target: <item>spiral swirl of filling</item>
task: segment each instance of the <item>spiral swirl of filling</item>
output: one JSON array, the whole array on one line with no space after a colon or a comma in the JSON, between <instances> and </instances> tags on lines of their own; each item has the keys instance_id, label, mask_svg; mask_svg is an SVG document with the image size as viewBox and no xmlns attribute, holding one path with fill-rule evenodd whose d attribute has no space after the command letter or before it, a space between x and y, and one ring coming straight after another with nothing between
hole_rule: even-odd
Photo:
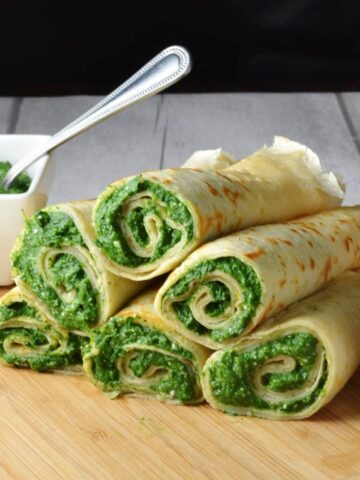
<instances>
[{"instance_id":1,"label":"spiral swirl of filling","mask_svg":"<svg viewBox=\"0 0 360 480\"><path fill-rule=\"evenodd\" d=\"M53 317L63 326L72 330L81 330L86 329L96 323L99 312L99 300L96 267L79 231L71 218L62 211L40 211L27 221L27 225L22 235L20 248L16 249L11 257L16 278L23 284L44 303Z\"/></svg>"},{"instance_id":2,"label":"spiral swirl of filling","mask_svg":"<svg viewBox=\"0 0 360 480\"><path fill-rule=\"evenodd\" d=\"M300 412L311 406L320 396L327 379L327 362L324 349L316 337L308 332L299 331L280 336L247 348L231 349L224 352L216 352L208 361L204 369L203 382L204 392L207 399L226 412L234 414L255 415L262 411L271 411L288 414Z\"/></svg>"},{"instance_id":3,"label":"spiral swirl of filling","mask_svg":"<svg viewBox=\"0 0 360 480\"><path fill-rule=\"evenodd\" d=\"M113 396L129 393L152 397L172 403L191 403L202 397L198 371L192 353L181 346L156 328L140 323L141 319L137 317L113 317L108 323L94 334L84 356L84 370L92 382L105 392L110 392Z\"/></svg>"},{"instance_id":4,"label":"spiral swirl of filling","mask_svg":"<svg viewBox=\"0 0 360 480\"><path fill-rule=\"evenodd\" d=\"M35 370L42 371L62 370L82 363L81 354L81 347L87 342L85 338L57 329L43 320L35 308L24 301L15 301L8 304L0 304L0 357L4 363L19 367L29 367Z\"/></svg>"},{"instance_id":5,"label":"spiral swirl of filling","mask_svg":"<svg viewBox=\"0 0 360 480\"><path fill-rule=\"evenodd\" d=\"M188 208L172 193L161 185L138 176L120 187L114 188L100 203L95 214L95 226L97 234L97 244L116 264L131 268L147 265L171 256L174 250L180 250L188 244L193 238L193 218Z\"/></svg>"},{"instance_id":6,"label":"spiral swirl of filling","mask_svg":"<svg viewBox=\"0 0 360 480\"><path fill-rule=\"evenodd\" d=\"M182 324L185 328L203 336L207 336L218 342L222 342L242 333L250 322L260 302L261 294L261 286L254 269L235 257L221 257L202 261L191 268L163 294L161 308L165 318L173 318Z\"/></svg>"}]
</instances>

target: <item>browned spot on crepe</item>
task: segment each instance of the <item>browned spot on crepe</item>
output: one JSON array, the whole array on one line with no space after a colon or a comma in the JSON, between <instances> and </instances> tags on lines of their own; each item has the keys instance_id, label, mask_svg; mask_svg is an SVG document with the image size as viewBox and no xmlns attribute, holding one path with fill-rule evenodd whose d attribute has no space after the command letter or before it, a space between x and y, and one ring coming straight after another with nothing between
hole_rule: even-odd
<instances>
[{"instance_id":1,"label":"browned spot on crepe","mask_svg":"<svg viewBox=\"0 0 360 480\"><path fill-rule=\"evenodd\" d=\"M351 245L353 242L352 238L350 237L346 237L344 241L346 249L349 253L351 246Z\"/></svg>"},{"instance_id":2,"label":"browned spot on crepe","mask_svg":"<svg viewBox=\"0 0 360 480\"><path fill-rule=\"evenodd\" d=\"M275 238L269 237L268 236L267 241L273 245L278 245L278 242Z\"/></svg>"},{"instance_id":3,"label":"browned spot on crepe","mask_svg":"<svg viewBox=\"0 0 360 480\"><path fill-rule=\"evenodd\" d=\"M213 196L218 196L219 194L219 192L211 185L207 182L205 180L205 183L207 186L210 192Z\"/></svg>"},{"instance_id":4,"label":"browned spot on crepe","mask_svg":"<svg viewBox=\"0 0 360 480\"><path fill-rule=\"evenodd\" d=\"M286 263L283 258L279 255L277 255L279 260L282 267L286 269L287 267Z\"/></svg>"},{"instance_id":5,"label":"browned spot on crepe","mask_svg":"<svg viewBox=\"0 0 360 480\"><path fill-rule=\"evenodd\" d=\"M223 191L225 195L235 207L237 203L237 201L241 196L242 195L238 192L235 192L231 190L224 186Z\"/></svg>"},{"instance_id":6,"label":"browned spot on crepe","mask_svg":"<svg viewBox=\"0 0 360 480\"><path fill-rule=\"evenodd\" d=\"M317 228L312 225L306 223L302 221L298 221L297 223L307 230L311 231L319 235L319 236L323 236L323 235Z\"/></svg>"},{"instance_id":7,"label":"browned spot on crepe","mask_svg":"<svg viewBox=\"0 0 360 480\"><path fill-rule=\"evenodd\" d=\"M300 269L303 271L305 270L305 266L303 262L296 259L296 262Z\"/></svg>"},{"instance_id":8,"label":"browned spot on crepe","mask_svg":"<svg viewBox=\"0 0 360 480\"><path fill-rule=\"evenodd\" d=\"M265 252L262 248L258 248L258 249L252 252L245 253L245 256L250 259L255 259L259 257L264 255L265 253Z\"/></svg>"},{"instance_id":9,"label":"browned spot on crepe","mask_svg":"<svg viewBox=\"0 0 360 480\"><path fill-rule=\"evenodd\" d=\"M331 258L328 258L325 265L323 272L323 276L324 282L327 282L328 280L329 274L332 267Z\"/></svg>"},{"instance_id":10,"label":"browned spot on crepe","mask_svg":"<svg viewBox=\"0 0 360 480\"><path fill-rule=\"evenodd\" d=\"M282 239L281 241L283 241L281 242L289 246L293 246L294 245L293 242L289 241L291 240Z\"/></svg>"},{"instance_id":11,"label":"browned spot on crepe","mask_svg":"<svg viewBox=\"0 0 360 480\"><path fill-rule=\"evenodd\" d=\"M211 228L212 225L214 221L214 218L211 216L204 216L200 215L198 216L199 220L199 229L201 233L201 235L205 235Z\"/></svg>"},{"instance_id":12,"label":"browned spot on crepe","mask_svg":"<svg viewBox=\"0 0 360 480\"><path fill-rule=\"evenodd\" d=\"M217 229L218 233L221 233L223 228L223 223L225 222L226 218L226 217L221 211L217 210L216 209L215 216L217 224Z\"/></svg>"}]
</instances>

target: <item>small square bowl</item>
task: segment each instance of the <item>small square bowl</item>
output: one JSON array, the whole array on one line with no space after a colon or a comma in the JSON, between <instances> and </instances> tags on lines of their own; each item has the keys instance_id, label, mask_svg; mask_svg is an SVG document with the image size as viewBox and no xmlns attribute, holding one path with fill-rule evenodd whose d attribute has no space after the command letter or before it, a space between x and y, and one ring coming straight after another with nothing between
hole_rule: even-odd
<instances>
[{"instance_id":1,"label":"small square bowl","mask_svg":"<svg viewBox=\"0 0 360 480\"><path fill-rule=\"evenodd\" d=\"M0 286L12 285L10 258L10 253L15 240L20 233L24 226L26 217L30 217L35 211L42 208L46 205L53 175L53 162L49 162L49 155L46 155L26 170L32 180L28 191L20 194L0 194ZM50 137L46 135L19 135L12 134L8 135L0 135L0 161L10 161L13 165L33 149L45 143Z\"/></svg>"}]
</instances>

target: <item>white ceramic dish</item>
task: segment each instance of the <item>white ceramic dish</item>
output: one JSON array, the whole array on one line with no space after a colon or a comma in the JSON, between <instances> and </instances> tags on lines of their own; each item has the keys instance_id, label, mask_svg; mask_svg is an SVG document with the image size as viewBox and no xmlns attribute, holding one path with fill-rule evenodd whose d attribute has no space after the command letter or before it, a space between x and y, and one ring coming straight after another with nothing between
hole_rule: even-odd
<instances>
[{"instance_id":1,"label":"white ceramic dish","mask_svg":"<svg viewBox=\"0 0 360 480\"><path fill-rule=\"evenodd\" d=\"M0 194L0 286L12 285L10 262L10 252L16 238L21 231L24 225L24 218L30 216L37 210L46 205L53 172L52 162L49 162L49 156L47 155L38 161L27 170L32 180L29 190L21 194ZM0 161L9 161L13 164L20 160L24 155L47 141L50 137L46 135L0 135Z\"/></svg>"}]
</instances>

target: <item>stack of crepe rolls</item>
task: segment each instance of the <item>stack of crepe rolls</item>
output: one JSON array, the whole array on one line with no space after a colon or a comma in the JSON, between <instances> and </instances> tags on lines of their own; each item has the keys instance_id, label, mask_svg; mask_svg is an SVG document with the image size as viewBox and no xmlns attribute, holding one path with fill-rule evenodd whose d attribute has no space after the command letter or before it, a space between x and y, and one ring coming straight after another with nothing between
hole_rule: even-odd
<instances>
[{"instance_id":1,"label":"stack of crepe rolls","mask_svg":"<svg viewBox=\"0 0 360 480\"><path fill-rule=\"evenodd\" d=\"M91 331L102 324L133 296L146 287L148 282L136 282L123 278L108 271L96 253L95 234L91 220L94 201L82 201L48 207L42 210L27 220L25 229L17 240L12 253L13 275L18 286L0 300L0 321L1 339L0 358L5 364L20 367L27 367L40 371L51 371L71 373L82 373L82 350ZM188 161L190 166L201 168L216 169L231 165L235 161L228 153L218 150L196 152ZM200 387L197 379L197 395Z\"/></svg>"},{"instance_id":2,"label":"stack of crepe rolls","mask_svg":"<svg viewBox=\"0 0 360 480\"><path fill-rule=\"evenodd\" d=\"M16 287L0 298L0 359L5 364L18 367L26 367L41 371L55 371L63 373L82 373L82 366L81 347L87 342L84 338L68 332L56 324L49 323L46 313L36 305L28 294Z\"/></svg>"},{"instance_id":3,"label":"stack of crepe rolls","mask_svg":"<svg viewBox=\"0 0 360 480\"><path fill-rule=\"evenodd\" d=\"M357 364L356 353L352 352L341 368L332 366L338 359L330 344L344 326L346 314L354 321L353 311L345 311L337 330L322 334L323 320L309 316L319 328L310 328L310 319L302 330L290 329L280 339L264 336L264 344L254 344L257 334L289 323L281 320L263 322L295 302L321 288L346 270L360 267L360 207L337 208L343 199L344 187L334 175L322 171L318 157L307 147L277 136L272 147L265 147L239 162L221 149L197 152L180 168L146 173L120 180L109 186L96 201L76 202L47 207L29 219L12 252L13 275L18 286L0 301L0 358L7 364L43 370L71 371L78 369L81 356L86 377L109 396L132 395L153 398L170 404L193 404L203 401L202 383L207 400L213 405L231 413L259 414L273 418L292 415L299 418L311 414L341 388ZM162 287L145 291L150 280L172 270ZM357 276L342 276L349 291L354 291ZM247 362L252 351L256 362L253 371ZM336 281L328 292L343 292ZM285 315L302 316L294 306ZM260 324L265 324L248 339L247 335ZM316 302L320 304L323 298L319 293ZM209 349L225 349L215 354ZM240 375L248 371L246 380Z\"/></svg>"},{"instance_id":4,"label":"stack of crepe rolls","mask_svg":"<svg viewBox=\"0 0 360 480\"><path fill-rule=\"evenodd\" d=\"M80 201L44 208L27 221L25 228L17 240L12 252L13 277L20 288L33 298L35 303L47 316L52 323L57 323L60 327L86 335L90 330L103 324L109 317L117 312L128 300L146 287L148 282L131 281L109 271L104 264L103 256L99 256L95 241L95 233L92 222L92 212L95 201ZM212 170L231 166L236 161L227 153L218 149L195 152L186 163L190 166Z\"/></svg>"},{"instance_id":5,"label":"stack of crepe rolls","mask_svg":"<svg viewBox=\"0 0 360 480\"><path fill-rule=\"evenodd\" d=\"M227 350L214 352L207 361L202 374L202 384L205 398L213 407L230 414L241 415L248 415L281 420L306 418L313 414L329 402L341 390L360 364L360 271L345 273L334 280L322 290L290 307L277 317L266 322L237 346Z\"/></svg>"},{"instance_id":6,"label":"stack of crepe rolls","mask_svg":"<svg viewBox=\"0 0 360 480\"><path fill-rule=\"evenodd\" d=\"M224 348L237 344L241 338L269 317L279 312L292 303L318 290L333 278L347 270L360 267L360 206L341 208L296 220L283 223L254 227L222 238L204 245L194 252L176 269L170 274L156 296L155 305L157 312L170 324L175 326L184 336L212 349Z\"/></svg>"},{"instance_id":7,"label":"stack of crepe rolls","mask_svg":"<svg viewBox=\"0 0 360 480\"><path fill-rule=\"evenodd\" d=\"M115 273L134 280L150 279L170 271L177 266L194 250L202 244L211 240L253 225L282 221L334 208L341 203L344 191L333 173L323 173L317 155L306 147L295 142L276 136L273 146L263 148L240 162L236 162L225 152L216 152L214 160L209 160L209 169L203 170L210 153L203 152L192 157L183 168L149 172L119 180L111 185L99 196L94 207L93 220L96 231L96 244L104 266ZM213 170L218 164L222 170Z\"/></svg>"},{"instance_id":8,"label":"stack of crepe rolls","mask_svg":"<svg viewBox=\"0 0 360 480\"><path fill-rule=\"evenodd\" d=\"M18 286L32 296L36 304L45 311L52 321L71 331L85 334L90 329L102 324L132 297L144 288L146 284L125 279L108 271L104 266L93 245L94 232L91 221L93 202L85 201L64 204L48 207L38 212L28 220L25 228L15 244L12 253L13 276Z\"/></svg>"},{"instance_id":9,"label":"stack of crepe rolls","mask_svg":"<svg viewBox=\"0 0 360 480\"><path fill-rule=\"evenodd\" d=\"M139 396L149 398L153 398L171 404L193 404L203 401L203 396L200 384L200 373L205 362L210 353L207 349L183 337L163 321L156 313L153 306L156 290L152 289L140 295L103 326L92 334L90 342L86 348L83 360L84 371L90 380L99 388L112 398L121 395Z\"/></svg>"}]
</instances>

